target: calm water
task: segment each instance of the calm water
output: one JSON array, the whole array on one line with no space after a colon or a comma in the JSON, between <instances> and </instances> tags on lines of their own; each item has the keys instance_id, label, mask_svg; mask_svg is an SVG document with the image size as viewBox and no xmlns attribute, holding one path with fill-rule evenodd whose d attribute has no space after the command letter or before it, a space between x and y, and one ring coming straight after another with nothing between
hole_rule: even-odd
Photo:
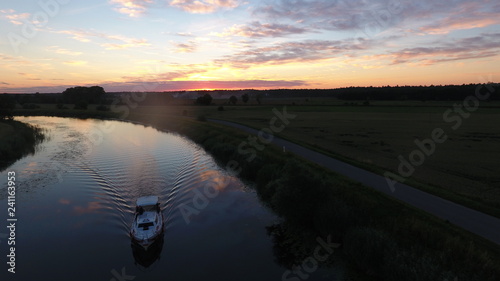
<instances>
[{"instance_id":1,"label":"calm water","mask_svg":"<svg viewBox=\"0 0 500 281\"><path fill-rule=\"evenodd\" d=\"M192 142L180 136L140 125L119 122L46 117L25 117L18 120L46 128L49 139L40 145L35 155L25 157L1 173L0 202L0 258L2 265L0 280L244 280L302 280L294 274L283 279L283 274L287 269L277 264L273 251L273 241L266 231L266 227L278 222L278 218L262 206L253 190L218 166L204 150ZM165 221L164 239L148 252L132 246L128 233L137 197L155 194L160 197ZM16 172L16 274L8 273L6 263L8 249L6 244L7 198L7 171ZM319 269L307 275L307 280L339 280L335 269Z\"/></svg>"}]
</instances>

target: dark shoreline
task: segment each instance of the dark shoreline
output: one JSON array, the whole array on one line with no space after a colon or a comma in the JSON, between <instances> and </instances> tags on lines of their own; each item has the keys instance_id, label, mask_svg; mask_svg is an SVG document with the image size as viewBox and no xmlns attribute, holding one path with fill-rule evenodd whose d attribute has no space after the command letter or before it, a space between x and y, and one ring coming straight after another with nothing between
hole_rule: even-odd
<instances>
[{"instance_id":1,"label":"dark shoreline","mask_svg":"<svg viewBox=\"0 0 500 281\"><path fill-rule=\"evenodd\" d=\"M27 155L34 153L37 145L45 139L45 135L41 129L35 126L18 121L12 120L5 120L0 122L3 129L2 134L0 134L0 160L0 171L3 171L16 161Z\"/></svg>"}]
</instances>

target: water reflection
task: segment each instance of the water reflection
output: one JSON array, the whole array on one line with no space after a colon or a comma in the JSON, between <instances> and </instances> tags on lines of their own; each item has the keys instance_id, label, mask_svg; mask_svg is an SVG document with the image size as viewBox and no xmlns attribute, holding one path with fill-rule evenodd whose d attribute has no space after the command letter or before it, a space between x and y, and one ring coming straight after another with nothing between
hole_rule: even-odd
<instances>
[{"instance_id":1,"label":"water reflection","mask_svg":"<svg viewBox=\"0 0 500 281\"><path fill-rule=\"evenodd\" d=\"M158 260L160 259L163 247L164 241L164 234L162 233L147 249L141 245L134 241L134 239L131 239L131 245L133 257L135 261L134 264L140 269L146 269L152 265Z\"/></svg>"}]
</instances>

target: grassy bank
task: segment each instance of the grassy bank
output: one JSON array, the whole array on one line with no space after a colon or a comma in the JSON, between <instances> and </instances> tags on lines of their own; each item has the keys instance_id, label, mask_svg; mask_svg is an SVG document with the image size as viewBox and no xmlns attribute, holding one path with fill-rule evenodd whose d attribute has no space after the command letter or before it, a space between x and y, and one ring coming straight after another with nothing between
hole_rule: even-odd
<instances>
[{"instance_id":1,"label":"grassy bank","mask_svg":"<svg viewBox=\"0 0 500 281\"><path fill-rule=\"evenodd\" d=\"M30 109L18 108L13 111L14 116L52 116L63 117L86 118L115 118L120 115L111 111L107 111L97 110L97 105L89 105L89 108L84 110L82 109L60 109L56 108L56 105L51 105L43 104L38 106L40 108Z\"/></svg>"},{"instance_id":2,"label":"grassy bank","mask_svg":"<svg viewBox=\"0 0 500 281\"><path fill-rule=\"evenodd\" d=\"M275 245L275 251L280 253L279 258L286 266L299 265L303 258L313 255L314 243L308 243L303 241L314 241L316 236L329 237L342 245L339 252L348 262L353 271L359 274L355 279L374 280L454 280L497 280L500 276L500 250L498 246L425 213L290 154L283 153L280 149L270 146L261 151L250 162L248 156L238 153L238 147L248 136L236 130L214 124L178 117L171 117L136 113L129 116L129 119L150 124L161 129L173 130L185 135L201 145L215 157L223 167L229 166L241 177L254 183L260 199L284 219L282 224L269 228L274 240L279 241ZM287 253L283 254L284 249L289 249Z\"/></svg>"},{"instance_id":3,"label":"grassy bank","mask_svg":"<svg viewBox=\"0 0 500 281\"><path fill-rule=\"evenodd\" d=\"M9 121L0 121L0 170L3 170L17 160L30 153L34 153L36 145L44 139L44 135L41 129L32 125L23 123L18 121L11 120Z\"/></svg>"}]
</instances>

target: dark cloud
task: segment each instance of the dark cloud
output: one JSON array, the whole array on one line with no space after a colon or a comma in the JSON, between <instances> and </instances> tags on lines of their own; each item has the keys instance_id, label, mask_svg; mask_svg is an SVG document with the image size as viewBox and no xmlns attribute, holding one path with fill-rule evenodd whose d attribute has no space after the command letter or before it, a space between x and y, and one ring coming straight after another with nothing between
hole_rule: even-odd
<instances>
[{"instance_id":1,"label":"dark cloud","mask_svg":"<svg viewBox=\"0 0 500 281\"><path fill-rule=\"evenodd\" d=\"M336 56L349 54L357 51L366 49L368 44L368 40L357 40L350 39L346 40L309 40L293 42L285 42L266 47L260 47L250 48L232 55L226 56L222 59L214 61L219 64L230 64L234 67L245 68L255 65L272 64L270 65L283 64L295 62L304 62L320 60L334 57Z\"/></svg>"},{"instance_id":2,"label":"dark cloud","mask_svg":"<svg viewBox=\"0 0 500 281\"><path fill-rule=\"evenodd\" d=\"M198 47L198 45L195 41L191 40L190 41L183 43L173 43L173 44L175 48L175 52L182 53L191 53L196 51Z\"/></svg>"},{"instance_id":3,"label":"dark cloud","mask_svg":"<svg viewBox=\"0 0 500 281\"><path fill-rule=\"evenodd\" d=\"M255 38L270 37L281 37L289 35L298 34L302 34L310 31L309 29L295 26L287 24L267 23L262 23L258 21L255 21L247 25L240 25L234 26L228 30L226 32L224 35L229 35L247 37Z\"/></svg>"},{"instance_id":4,"label":"dark cloud","mask_svg":"<svg viewBox=\"0 0 500 281\"><path fill-rule=\"evenodd\" d=\"M495 56L500 54L500 33L484 33L479 36L457 39L451 40L447 42L435 42L432 47L420 47L406 48L392 52L387 56L393 58L393 64L407 63L410 62L422 62L428 65L443 62L490 57Z\"/></svg>"},{"instance_id":5,"label":"dark cloud","mask_svg":"<svg viewBox=\"0 0 500 281\"><path fill-rule=\"evenodd\" d=\"M413 1L405 0L380 0L376 1L358 0L278 0L274 1L266 1L253 11L254 15L270 21L279 22L298 22L305 28L318 31L323 30L361 33L370 37L378 34L383 31L393 28L397 30L404 29L419 32L437 32L444 33L450 30L467 29L492 25L500 22L498 15L500 8L498 1L481 0L477 1L455 0L432 1L428 0Z\"/></svg>"}]
</instances>

